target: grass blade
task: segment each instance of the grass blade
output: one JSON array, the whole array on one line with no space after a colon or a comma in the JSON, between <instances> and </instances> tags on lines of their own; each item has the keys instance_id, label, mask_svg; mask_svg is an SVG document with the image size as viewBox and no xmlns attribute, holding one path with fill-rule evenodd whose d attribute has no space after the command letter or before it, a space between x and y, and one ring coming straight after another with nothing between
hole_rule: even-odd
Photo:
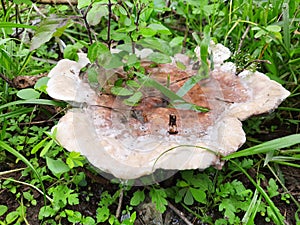
<instances>
[{"instance_id":1,"label":"grass blade","mask_svg":"<svg viewBox=\"0 0 300 225\"><path fill-rule=\"evenodd\" d=\"M294 134L288 136L272 140L255 146L236 152L233 153L229 155L222 157L223 160L227 160L235 158L264 153L266 153L270 151L276 150L284 148L300 143L300 134Z\"/></svg>"},{"instance_id":2,"label":"grass blade","mask_svg":"<svg viewBox=\"0 0 300 225\"><path fill-rule=\"evenodd\" d=\"M44 202L46 205L46 194L42 179L41 178L39 174L31 163L21 154L16 150L5 143L6 142L0 141L0 147L7 151L16 157L24 162L36 175L39 181L42 188L42 190L44 194Z\"/></svg>"},{"instance_id":3,"label":"grass blade","mask_svg":"<svg viewBox=\"0 0 300 225\"><path fill-rule=\"evenodd\" d=\"M23 104L27 104L42 105L47 105L58 106L62 107L66 105L65 104L64 102L60 102L52 100L44 99L30 99L28 100L20 100L11 102L0 106L0 109L6 108L11 106Z\"/></svg>"}]
</instances>

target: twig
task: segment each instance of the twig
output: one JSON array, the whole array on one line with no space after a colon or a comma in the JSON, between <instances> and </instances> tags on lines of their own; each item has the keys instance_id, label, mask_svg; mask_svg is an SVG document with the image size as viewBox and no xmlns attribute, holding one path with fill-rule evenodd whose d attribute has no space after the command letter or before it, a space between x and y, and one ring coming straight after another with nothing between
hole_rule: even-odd
<instances>
[{"instance_id":1,"label":"twig","mask_svg":"<svg viewBox=\"0 0 300 225\"><path fill-rule=\"evenodd\" d=\"M44 18L46 18L46 17L40 10L36 5L36 4L33 3L32 5L34 9L38 14Z\"/></svg>"},{"instance_id":2,"label":"twig","mask_svg":"<svg viewBox=\"0 0 300 225\"><path fill-rule=\"evenodd\" d=\"M116 218L119 218L121 213L122 201L123 201L124 191L122 187L120 193L119 197L118 206L116 212Z\"/></svg>"},{"instance_id":3,"label":"twig","mask_svg":"<svg viewBox=\"0 0 300 225\"><path fill-rule=\"evenodd\" d=\"M111 26L112 10L112 5L111 0L108 0L108 14L107 29L108 29L107 32L107 44L110 51L111 47L111 41L112 43L111 39L110 34L111 36L110 32Z\"/></svg>"},{"instance_id":4,"label":"twig","mask_svg":"<svg viewBox=\"0 0 300 225\"><path fill-rule=\"evenodd\" d=\"M193 225L193 223L192 223L185 217L184 213L179 210L173 205L169 202L168 203L168 207L172 209L187 225Z\"/></svg>"},{"instance_id":5,"label":"twig","mask_svg":"<svg viewBox=\"0 0 300 225\"><path fill-rule=\"evenodd\" d=\"M248 25L243 35L242 36L238 47L237 54L240 53L243 43L246 37L248 32L249 32L250 28L250 25Z\"/></svg>"},{"instance_id":6,"label":"twig","mask_svg":"<svg viewBox=\"0 0 300 225\"><path fill-rule=\"evenodd\" d=\"M0 73L0 78L2 78L7 84L8 82L8 85L14 88L16 88L16 86L13 82L13 81L8 78L4 75Z\"/></svg>"},{"instance_id":7,"label":"twig","mask_svg":"<svg viewBox=\"0 0 300 225\"><path fill-rule=\"evenodd\" d=\"M88 7L85 12L82 16L82 17L84 21L85 26L88 34L90 44L94 43L93 42L92 36L91 34L90 27L87 20L87 14L91 8L92 6L92 2Z\"/></svg>"}]
</instances>

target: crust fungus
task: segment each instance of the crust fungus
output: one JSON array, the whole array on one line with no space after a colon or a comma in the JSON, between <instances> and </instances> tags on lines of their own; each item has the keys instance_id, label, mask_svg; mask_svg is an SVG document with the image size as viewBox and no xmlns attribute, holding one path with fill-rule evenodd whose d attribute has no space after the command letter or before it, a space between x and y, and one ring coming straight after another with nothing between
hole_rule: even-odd
<instances>
[{"instance_id":1,"label":"crust fungus","mask_svg":"<svg viewBox=\"0 0 300 225\"><path fill-rule=\"evenodd\" d=\"M143 97L137 105L131 107L124 104L122 98L109 94L97 92L89 86L88 82L79 76L80 69L88 63L86 56L82 53L78 62L63 59L55 66L49 74L48 93L51 97L69 102L73 107L58 121L56 137L58 142L69 151L79 152L87 158L92 165L104 172L120 179L134 179L153 174L157 170L169 171L189 169L204 169L212 165L220 168L223 164L220 160L219 155L227 155L237 150L245 141L245 134L242 128L242 121L253 115L269 112L277 107L289 94L281 85L259 72L244 71L238 75L235 74L235 64L224 61L230 57L230 50L219 44L212 44L210 48L213 53L214 69L210 72L209 77L200 81L190 89L183 99L190 103L208 108L209 112L200 112L170 106L168 97L152 87L141 87L139 91L143 92ZM193 69L193 65L187 57L182 55L178 55L173 58L173 62L168 64L160 64L155 67L150 66L150 62L143 59L142 63L147 75L150 74L152 79L176 93L189 78L197 74L197 70ZM175 65L178 60L182 61L187 67L183 70Z\"/></svg>"}]
</instances>

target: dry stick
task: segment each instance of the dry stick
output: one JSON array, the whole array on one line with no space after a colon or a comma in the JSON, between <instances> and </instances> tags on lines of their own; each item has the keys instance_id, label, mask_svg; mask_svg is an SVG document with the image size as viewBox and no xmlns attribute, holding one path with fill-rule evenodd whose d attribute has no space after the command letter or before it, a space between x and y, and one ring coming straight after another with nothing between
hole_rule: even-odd
<instances>
[{"instance_id":1,"label":"dry stick","mask_svg":"<svg viewBox=\"0 0 300 225\"><path fill-rule=\"evenodd\" d=\"M193 225L193 223L188 220L185 216L184 213L179 210L173 205L168 201L168 207L172 209L187 225Z\"/></svg>"},{"instance_id":2,"label":"dry stick","mask_svg":"<svg viewBox=\"0 0 300 225\"><path fill-rule=\"evenodd\" d=\"M123 201L124 191L122 187L121 190L119 197L118 206L116 212L116 218L119 218L121 213L122 201Z\"/></svg>"},{"instance_id":3,"label":"dry stick","mask_svg":"<svg viewBox=\"0 0 300 225\"><path fill-rule=\"evenodd\" d=\"M16 85L12 82L14 81L12 81L4 75L0 73L0 78L1 78L7 83L8 83L9 86L16 88Z\"/></svg>"},{"instance_id":4,"label":"dry stick","mask_svg":"<svg viewBox=\"0 0 300 225\"><path fill-rule=\"evenodd\" d=\"M243 43L246 37L248 32L249 32L250 28L250 25L248 25L244 33L241 38L241 40L238 47L237 53L240 53Z\"/></svg>"}]
</instances>

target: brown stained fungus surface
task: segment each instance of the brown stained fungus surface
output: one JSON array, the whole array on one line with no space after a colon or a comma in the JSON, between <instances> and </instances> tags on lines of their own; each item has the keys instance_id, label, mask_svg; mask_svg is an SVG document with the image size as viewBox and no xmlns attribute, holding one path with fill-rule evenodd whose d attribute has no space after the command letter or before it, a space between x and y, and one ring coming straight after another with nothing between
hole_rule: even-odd
<instances>
[{"instance_id":1,"label":"brown stained fungus surface","mask_svg":"<svg viewBox=\"0 0 300 225\"><path fill-rule=\"evenodd\" d=\"M61 72L52 73L48 85L48 92L50 96L67 101L74 106L82 105L81 107L70 109L57 125L57 139L61 145L70 151L76 151L87 157L91 163L102 171L122 179L133 179L152 174L156 169L172 170L195 169L203 169L213 165L219 167L223 166L219 159L219 155L226 155L237 150L245 141L245 134L241 122L250 116L267 112L277 107L289 94L281 85L271 80L266 76L258 72L245 71L238 76L235 75L235 66L231 63L223 63L224 60L230 56L230 52L224 46L214 45L211 51L216 51L221 58L214 58L215 66L208 78L203 79L191 88L183 98L186 102L209 108L209 112L199 112L172 107L169 100L158 90L144 85L138 90L143 93L143 97L137 106L131 107L123 103L124 97L115 96L110 94L95 92L79 77L79 71L87 62L86 56L82 54L78 63L69 60L60 64L67 64L74 69L63 68ZM183 56L186 67L184 70L178 68L175 62L167 64L160 64L153 68L145 59L142 63L147 75L164 86L176 93L188 79L198 72ZM55 84L57 79L60 84ZM54 68L54 72L60 69ZM120 69L117 73L123 73ZM177 56L175 60L181 59Z\"/></svg>"}]
</instances>

